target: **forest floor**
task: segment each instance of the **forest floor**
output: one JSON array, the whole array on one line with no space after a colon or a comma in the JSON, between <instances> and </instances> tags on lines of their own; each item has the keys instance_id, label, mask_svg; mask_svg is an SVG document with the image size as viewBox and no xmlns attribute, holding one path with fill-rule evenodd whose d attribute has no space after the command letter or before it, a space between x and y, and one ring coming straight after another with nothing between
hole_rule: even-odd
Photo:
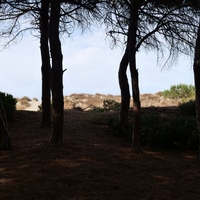
<instances>
[{"instance_id":1,"label":"forest floor","mask_svg":"<svg viewBox=\"0 0 200 200\"><path fill-rule=\"evenodd\" d=\"M13 121L9 123L9 132L13 145L13 149L9 151L0 151L0 199L3 200L102 200L138 200L142 199L179 200L195 200L200 199L200 164L196 161L196 156L194 152L163 151L155 151L148 149L144 149L144 154L134 154L131 150L131 145L125 138L114 136L109 133L109 129L105 124L105 120L112 116L113 112L104 113L84 112L72 109L65 111L64 136L63 144L57 145L51 145L49 142L51 134L51 127L40 127L41 116L41 112L25 111L16 111Z\"/></svg>"}]
</instances>

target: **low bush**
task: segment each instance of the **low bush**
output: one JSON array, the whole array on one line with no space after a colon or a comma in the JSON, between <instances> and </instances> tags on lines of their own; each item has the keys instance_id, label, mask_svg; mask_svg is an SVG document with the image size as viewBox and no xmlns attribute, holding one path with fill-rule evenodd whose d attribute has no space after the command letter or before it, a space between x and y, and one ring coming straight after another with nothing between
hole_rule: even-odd
<instances>
[{"instance_id":1,"label":"low bush","mask_svg":"<svg viewBox=\"0 0 200 200\"><path fill-rule=\"evenodd\" d=\"M107 99L103 101L103 106L101 107L93 107L93 111L95 112L99 112L112 111L119 111L120 107L121 104L117 102L114 100Z\"/></svg>"},{"instance_id":2,"label":"low bush","mask_svg":"<svg viewBox=\"0 0 200 200\"><path fill-rule=\"evenodd\" d=\"M2 100L5 110L7 117L8 120L12 120L13 118L13 114L16 109L16 105L17 101L11 94L7 94L7 93L0 92L0 99Z\"/></svg>"},{"instance_id":3,"label":"low bush","mask_svg":"<svg viewBox=\"0 0 200 200\"><path fill-rule=\"evenodd\" d=\"M195 87L193 85L179 84L177 85L172 85L169 90L166 90L162 92L162 95L166 98L168 98L180 100L184 102L195 98Z\"/></svg>"},{"instance_id":4,"label":"low bush","mask_svg":"<svg viewBox=\"0 0 200 200\"><path fill-rule=\"evenodd\" d=\"M142 117L142 133L141 137L142 139L142 144L143 146L147 146L153 148L172 149L176 148L177 149L187 149L192 147L188 145L188 141L193 137L193 133L197 133L196 125L196 121L195 117L187 116L176 116L170 115L162 116L158 114L156 115L148 114L144 114Z\"/></svg>"},{"instance_id":5,"label":"low bush","mask_svg":"<svg viewBox=\"0 0 200 200\"><path fill-rule=\"evenodd\" d=\"M192 150L196 150L198 146L198 138L197 131L196 120L195 116L188 116L179 114L179 116L171 114L163 114L156 112L150 112L141 114L141 141L143 147L148 147L158 149L166 149L164 150L175 149L184 150L188 149ZM130 122L128 126L122 132L121 128L119 124L119 119L115 116L106 121L109 127L112 134L121 135L125 136L127 138L131 141L133 130L133 122L131 117Z\"/></svg>"},{"instance_id":6,"label":"low bush","mask_svg":"<svg viewBox=\"0 0 200 200\"><path fill-rule=\"evenodd\" d=\"M103 107L105 111L117 111L120 109L120 105L122 105L114 100L111 100L107 99L103 101Z\"/></svg>"}]
</instances>

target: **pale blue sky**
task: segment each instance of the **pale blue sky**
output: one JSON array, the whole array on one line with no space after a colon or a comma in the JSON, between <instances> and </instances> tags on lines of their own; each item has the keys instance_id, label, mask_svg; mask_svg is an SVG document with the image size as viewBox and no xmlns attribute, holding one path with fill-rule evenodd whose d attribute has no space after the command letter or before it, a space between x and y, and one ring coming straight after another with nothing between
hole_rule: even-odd
<instances>
[{"instance_id":1,"label":"pale blue sky","mask_svg":"<svg viewBox=\"0 0 200 200\"><path fill-rule=\"evenodd\" d=\"M77 34L71 38L67 38L62 44L63 55L64 59L63 64L63 68L68 70L64 73L63 79L64 87L64 95L69 95L72 93L86 93L93 94L97 93L119 95L120 93L118 82L118 69L119 63L123 54L123 50L119 47L111 50L108 43L105 39L105 34L100 30L96 30L93 34L89 33L82 35ZM15 44L0 52L0 91L12 94L15 97L29 96L30 98L37 97L40 101L41 97L41 71L40 48L39 40L31 36L26 36L20 43ZM140 52L137 56L137 61L139 70L140 90L141 93L154 93L168 89L172 85L181 83L190 84L194 83L193 73L191 60L186 58L181 57L176 65L173 66L169 69L162 69L157 65L156 54Z\"/></svg>"}]
</instances>

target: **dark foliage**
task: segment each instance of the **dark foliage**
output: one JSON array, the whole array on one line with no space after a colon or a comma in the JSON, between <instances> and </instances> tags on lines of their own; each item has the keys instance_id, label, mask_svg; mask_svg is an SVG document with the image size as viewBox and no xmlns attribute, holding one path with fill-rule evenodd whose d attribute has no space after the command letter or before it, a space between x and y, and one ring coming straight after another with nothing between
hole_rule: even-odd
<instances>
[{"instance_id":1,"label":"dark foliage","mask_svg":"<svg viewBox=\"0 0 200 200\"><path fill-rule=\"evenodd\" d=\"M196 105L195 100L190 100L190 101L182 103L179 105L179 108L181 112L181 114L189 116L196 116Z\"/></svg>"},{"instance_id":2,"label":"dark foliage","mask_svg":"<svg viewBox=\"0 0 200 200\"><path fill-rule=\"evenodd\" d=\"M4 107L6 112L7 118L8 120L12 120L13 118L14 111L16 110L16 105L17 101L11 94L3 93L5 92L0 92L0 99L2 100L3 104Z\"/></svg>"},{"instance_id":3,"label":"dark foliage","mask_svg":"<svg viewBox=\"0 0 200 200\"><path fill-rule=\"evenodd\" d=\"M196 128L196 122L195 117L187 116L168 115L150 114L144 114L142 118L142 144L149 147L153 148L170 149L178 149L185 150L183 149L193 148L191 143L188 147L188 142L193 136L197 131Z\"/></svg>"},{"instance_id":4,"label":"dark foliage","mask_svg":"<svg viewBox=\"0 0 200 200\"><path fill-rule=\"evenodd\" d=\"M175 150L197 150L198 144L198 137L196 125L196 120L195 115L187 115L185 112L183 115L180 109L180 113L176 112L158 112L156 108L149 111L143 111L141 118L141 142L143 147L147 147L155 149ZM117 116L114 116L107 120L107 124L109 127L112 134L124 136L131 141L133 127L131 122L124 130L120 131L119 128L119 120ZM132 121L131 115L129 120Z\"/></svg>"}]
</instances>

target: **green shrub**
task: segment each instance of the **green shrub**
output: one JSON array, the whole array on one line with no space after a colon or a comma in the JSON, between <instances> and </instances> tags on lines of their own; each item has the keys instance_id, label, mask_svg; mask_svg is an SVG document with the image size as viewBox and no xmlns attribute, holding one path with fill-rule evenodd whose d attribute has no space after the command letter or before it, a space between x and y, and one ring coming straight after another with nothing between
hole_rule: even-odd
<instances>
[{"instance_id":1,"label":"green shrub","mask_svg":"<svg viewBox=\"0 0 200 200\"><path fill-rule=\"evenodd\" d=\"M162 93L165 98L177 99L178 100L187 101L195 98L195 87L193 85L179 84L177 85L172 85L170 88L170 90L166 90Z\"/></svg>"},{"instance_id":2,"label":"green shrub","mask_svg":"<svg viewBox=\"0 0 200 200\"><path fill-rule=\"evenodd\" d=\"M2 100L6 113L8 120L9 120L13 119L13 114L16 109L16 105L17 101L11 94L7 94L7 93L0 92L0 99Z\"/></svg>"},{"instance_id":3,"label":"green shrub","mask_svg":"<svg viewBox=\"0 0 200 200\"><path fill-rule=\"evenodd\" d=\"M120 108L120 103L119 103L114 100L111 100L107 99L103 101L103 106L104 110L111 111L118 111Z\"/></svg>"},{"instance_id":4,"label":"green shrub","mask_svg":"<svg viewBox=\"0 0 200 200\"><path fill-rule=\"evenodd\" d=\"M112 111L118 111L120 109L120 105L122 105L114 100L107 99L103 101L103 106L101 107L93 107L93 111L95 112L99 112Z\"/></svg>"}]
</instances>

